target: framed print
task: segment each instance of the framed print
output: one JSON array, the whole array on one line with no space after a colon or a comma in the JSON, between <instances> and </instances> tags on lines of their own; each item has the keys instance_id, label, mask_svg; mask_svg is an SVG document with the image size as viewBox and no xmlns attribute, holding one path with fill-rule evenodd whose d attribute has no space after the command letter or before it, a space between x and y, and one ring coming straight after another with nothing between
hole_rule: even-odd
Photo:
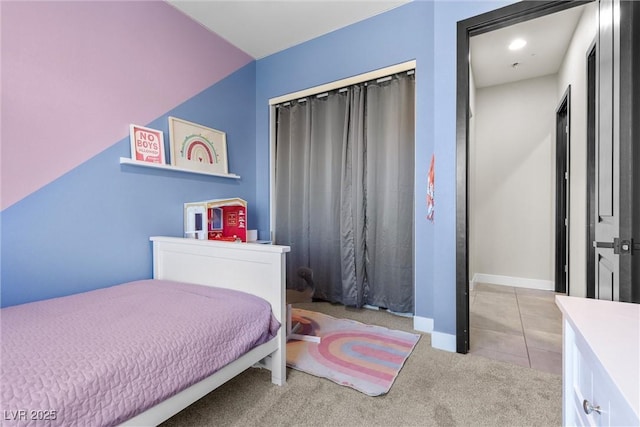
<instances>
[{"instance_id":1,"label":"framed print","mask_svg":"<svg viewBox=\"0 0 640 427\"><path fill-rule=\"evenodd\" d=\"M169 116L169 128L171 163L173 166L197 171L220 174L228 174L228 165L226 141L226 133L181 119Z\"/></svg>"},{"instance_id":2,"label":"framed print","mask_svg":"<svg viewBox=\"0 0 640 427\"><path fill-rule=\"evenodd\" d=\"M150 163L165 164L165 151L163 133L162 131L136 125L130 124L131 157L133 160Z\"/></svg>"}]
</instances>

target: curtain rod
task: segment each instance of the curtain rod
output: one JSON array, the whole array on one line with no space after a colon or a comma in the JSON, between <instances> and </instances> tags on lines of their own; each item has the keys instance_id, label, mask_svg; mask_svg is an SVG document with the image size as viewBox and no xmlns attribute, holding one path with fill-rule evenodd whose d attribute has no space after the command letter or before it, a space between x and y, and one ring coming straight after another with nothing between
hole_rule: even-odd
<instances>
[{"instance_id":1,"label":"curtain rod","mask_svg":"<svg viewBox=\"0 0 640 427\"><path fill-rule=\"evenodd\" d=\"M367 86L370 82L374 81L377 83L383 83L392 80L394 76L401 73L395 73L394 75L390 75L376 79L354 83L346 87L343 87L337 90L338 93L343 93L348 91L350 87L361 84ZM316 98L324 98L329 96L330 91L326 91L318 94L306 96L302 98L296 99L292 99L288 101L278 104L274 104L275 107L282 106L286 107L290 105L293 101L300 103L306 102L309 96L312 96ZM415 70L410 70L406 72L406 75L411 75L415 74Z\"/></svg>"},{"instance_id":2,"label":"curtain rod","mask_svg":"<svg viewBox=\"0 0 640 427\"><path fill-rule=\"evenodd\" d=\"M297 99L315 95L321 93L343 88L368 81L373 80L391 75L409 71L415 71L416 67L416 60L411 60L402 63L361 74L314 87L269 99L269 104L273 106Z\"/></svg>"}]
</instances>

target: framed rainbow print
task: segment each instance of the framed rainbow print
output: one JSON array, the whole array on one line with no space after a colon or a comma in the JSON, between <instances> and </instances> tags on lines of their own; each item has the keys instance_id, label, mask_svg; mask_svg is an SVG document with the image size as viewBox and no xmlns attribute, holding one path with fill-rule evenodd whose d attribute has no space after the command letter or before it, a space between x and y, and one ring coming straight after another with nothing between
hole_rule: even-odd
<instances>
[{"instance_id":1,"label":"framed rainbow print","mask_svg":"<svg viewBox=\"0 0 640 427\"><path fill-rule=\"evenodd\" d=\"M226 133L181 119L169 116L169 131L171 166L197 171L224 175L228 173L228 165L226 141Z\"/></svg>"}]
</instances>

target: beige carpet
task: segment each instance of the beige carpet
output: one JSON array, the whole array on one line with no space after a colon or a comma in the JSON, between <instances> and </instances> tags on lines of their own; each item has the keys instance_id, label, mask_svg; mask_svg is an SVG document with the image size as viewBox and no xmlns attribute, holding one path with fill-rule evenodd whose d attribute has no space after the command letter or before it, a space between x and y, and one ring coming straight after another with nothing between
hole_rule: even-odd
<instances>
[{"instance_id":1,"label":"beige carpet","mask_svg":"<svg viewBox=\"0 0 640 427\"><path fill-rule=\"evenodd\" d=\"M288 370L287 385L280 387L270 384L270 373L265 370L251 369L240 375L167 421L163 426L453 426L544 426L561 425L561 377L532 369L487 359L479 356L456 354L433 349L430 344L430 335L424 335L405 364L389 393L379 397L370 397L322 378L318 378L295 370ZM294 306L361 322L412 332L412 320L381 312L350 309L325 303L301 303Z\"/></svg>"}]
</instances>

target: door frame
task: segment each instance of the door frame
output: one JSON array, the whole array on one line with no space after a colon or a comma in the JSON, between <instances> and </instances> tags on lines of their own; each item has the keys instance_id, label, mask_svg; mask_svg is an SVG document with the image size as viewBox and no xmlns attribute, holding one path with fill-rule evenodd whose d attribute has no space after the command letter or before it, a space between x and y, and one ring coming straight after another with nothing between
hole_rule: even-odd
<instances>
[{"instance_id":1,"label":"door frame","mask_svg":"<svg viewBox=\"0 0 640 427\"><path fill-rule=\"evenodd\" d=\"M571 87L569 84L556 110L556 172L555 195L555 292L562 293L568 293L569 281L569 237L570 233L569 214L569 177L571 124ZM566 128L562 129L563 122Z\"/></svg>"},{"instance_id":2,"label":"door frame","mask_svg":"<svg viewBox=\"0 0 640 427\"><path fill-rule=\"evenodd\" d=\"M469 94L469 41L470 37L574 7L589 3L594 0L529 1L525 0L457 22L457 37L456 144L456 351L463 354L468 352L470 347L469 308L468 235L468 179L469 173L468 164Z\"/></svg>"},{"instance_id":3,"label":"door frame","mask_svg":"<svg viewBox=\"0 0 640 427\"><path fill-rule=\"evenodd\" d=\"M622 84L625 89L631 84L631 89L622 95L623 101L631 103L622 124L628 126L632 136L623 135L623 139L635 137L637 142L640 134L640 121L636 120L640 112L640 85L636 77L640 71L640 32L638 28L640 24L640 5L636 2L629 6L625 6L622 12L627 14L629 22L624 19L622 27L625 32L629 26L628 35L621 44L621 49L633 53L623 60L621 66L628 68L623 68ZM640 165L640 149L637 143L635 149L629 159L629 168L626 172L632 174L630 194L633 200L629 202L632 215L628 231L634 240L634 252L636 257L640 257L640 172L637 167L634 174L633 165ZM636 259L635 263L631 261L630 272L632 280L630 296L630 302L640 303L640 262ZM629 142L629 146L633 146L633 142Z\"/></svg>"},{"instance_id":4,"label":"door frame","mask_svg":"<svg viewBox=\"0 0 640 427\"><path fill-rule=\"evenodd\" d=\"M596 40L594 40L587 51L587 71L587 92L586 96L587 104L587 167L586 222L587 226L586 231L586 254L587 258L586 263L586 279L587 283L586 292L586 298L595 298L595 250L593 243L595 240L595 205L596 201L595 186L596 160L596 110L597 106L596 101L596 63L597 59Z\"/></svg>"}]
</instances>

